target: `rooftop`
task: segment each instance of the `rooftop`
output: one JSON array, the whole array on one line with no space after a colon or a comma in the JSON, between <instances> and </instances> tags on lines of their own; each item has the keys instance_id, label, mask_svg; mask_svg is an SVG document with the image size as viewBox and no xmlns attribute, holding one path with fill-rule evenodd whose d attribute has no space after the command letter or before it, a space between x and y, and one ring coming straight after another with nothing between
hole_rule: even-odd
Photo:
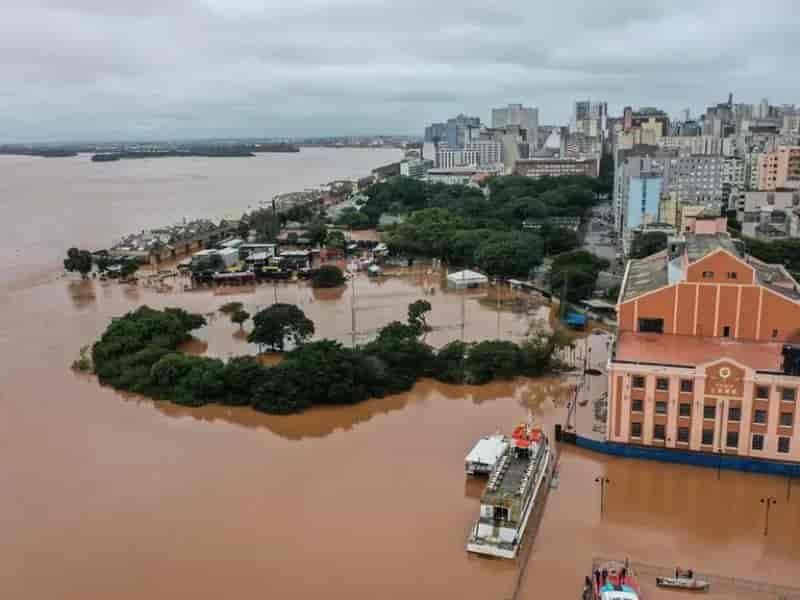
<instances>
[{"instance_id":1,"label":"rooftop","mask_svg":"<svg viewBox=\"0 0 800 600\"><path fill-rule=\"evenodd\" d=\"M745 255L740 246L727 234L686 234L684 238L687 256L690 263L696 262L716 250L720 248L745 261L755 269L757 283L792 300L800 301L800 286L788 273L782 265L764 263L750 256ZM670 283L669 270L669 257L667 251L664 250L642 259L633 259L629 261L627 278L620 298L620 302L626 302L649 292L666 286Z\"/></svg>"},{"instance_id":2,"label":"rooftop","mask_svg":"<svg viewBox=\"0 0 800 600\"><path fill-rule=\"evenodd\" d=\"M686 249L690 263L699 260L719 248L726 250L739 258L743 257L742 253L728 234L688 234L686 237Z\"/></svg>"},{"instance_id":3,"label":"rooftop","mask_svg":"<svg viewBox=\"0 0 800 600\"><path fill-rule=\"evenodd\" d=\"M668 271L666 250L640 260L634 259L629 262L627 277L621 300L623 302L630 300L650 291L666 286L668 282Z\"/></svg>"},{"instance_id":4,"label":"rooftop","mask_svg":"<svg viewBox=\"0 0 800 600\"><path fill-rule=\"evenodd\" d=\"M748 262L755 270L757 279L760 284L769 289L785 296L793 300L800 301L800 291L796 282L786 271L783 266L766 263L752 257L748 257Z\"/></svg>"},{"instance_id":5,"label":"rooftop","mask_svg":"<svg viewBox=\"0 0 800 600\"><path fill-rule=\"evenodd\" d=\"M782 371L782 343L772 342L751 342L719 338L643 333L623 332L618 336L613 361L691 367L723 358L728 358L756 370L769 371Z\"/></svg>"}]
</instances>

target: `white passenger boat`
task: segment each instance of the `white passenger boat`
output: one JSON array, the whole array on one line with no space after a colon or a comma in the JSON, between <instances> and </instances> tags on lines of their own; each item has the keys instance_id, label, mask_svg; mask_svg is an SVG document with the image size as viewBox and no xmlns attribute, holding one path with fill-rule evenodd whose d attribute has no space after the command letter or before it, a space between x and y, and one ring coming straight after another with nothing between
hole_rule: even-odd
<instances>
[{"instance_id":1,"label":"white passenger boat","mask_svg":"<svg viewBox=\"0 0 800 600\"><path fill-rule=\"evenodd\" d=\"M486 488L481 498L480 514L471 531L466 547L469 552L504 558L516 558L531 515L543 504L548 492L555 462L554 451L543 430L522 424L516 428L490 474Z\"/></svg>"}]
</instances>

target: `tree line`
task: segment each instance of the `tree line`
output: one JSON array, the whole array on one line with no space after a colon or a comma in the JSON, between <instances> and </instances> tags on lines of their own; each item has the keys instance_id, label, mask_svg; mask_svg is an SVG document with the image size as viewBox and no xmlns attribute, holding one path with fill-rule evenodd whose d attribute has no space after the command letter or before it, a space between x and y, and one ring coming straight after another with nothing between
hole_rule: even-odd
<instances>
[{"instance_id":1,"label":"tree line","mask_svg":"<svg viewBox=\"0 0 800 600\"><path fill-rule=\"evenodd\" d=\"M557 225L554 217L584 218L595 204L599 187L595 180L580 176L534 179L518 176L494 177L488 184L488 193L475 187L434 184L400 177L374 185L365 192L369 200L360 210L374 225L383 213L407 215L405 221L387 231L387 242L391 250L398 253L438 258L454 266L477 267L492 275L503 277L528 277L544 258L577 249L580 242L577 230Z\"/></svg>"},{"instance_id":2,"label":"tree line","mask_svg":"<svg viewBox=\"0 0 800 600\"><path fill-rule=\"evenodd\" d=\"M419 378L430 377L448 383L484 384L495 379L539 375L553 369L556 350L569 342L561 333L535 333L522 344L498 340L476 343L452 342L437 351L423 340L429 328L425 316L431 307L425 300L410 304L406 322L393 321L380 330L376 339L362 346L347 348L333 340L307 341L314 334L314 325L297 306L274 305L252 317L256 325L248 340L280 350L288 340L292 347L278 366L266 367L252 354L224 360L182 354L178 347L191 338L191 332L206 325L205 317L175 308L159 310L144 306L113 320L91 350L92 363L100 382L120 390L130 391L188 406L199 406L210 403L238 406L250 406L259 411L276 414L294 413L320 404L353 404L367 399L407 391ZM234 315L242 307L229 305L225 310Z\"/></svg>"}]
</instances>

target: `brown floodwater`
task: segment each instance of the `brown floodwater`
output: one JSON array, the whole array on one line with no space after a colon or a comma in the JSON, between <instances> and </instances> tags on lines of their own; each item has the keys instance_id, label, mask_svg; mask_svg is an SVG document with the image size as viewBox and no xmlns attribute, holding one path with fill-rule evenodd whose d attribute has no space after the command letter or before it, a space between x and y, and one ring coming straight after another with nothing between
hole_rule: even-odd
<instances>
[{"instance_id":1,"label":"brown floodwater","mask_svg":"<svg viewBox=\"0 0 800 600\"><path fill-rule=\"evenodd\" d=\"M549 429L563 418L572 383L566 379L515 380L476 387L421 381L410 392L346 407L326 407L291 416L266 416L245 408L213 406L192 409L116 392L68 369L80 346L93 342L113 317L142 304L182 307L208 315L210 322L184 350L221 358L256 350L217 308L236 299L252 312L277 300L297 303L315 322L319 334L351 343L354 305L359 344L390 319L404 319L406 304L422 297L433 303L428 340L437 346L462 336L469 341L495 336L519 341L541 309L517 302L495 305L479 291L463 296L441 289L440 275L421 267L378 279L356 278L354 288L317 293L303 284L264 285L248 290L182 292L178 281L167 294L146 288L47 277L42 283L21 282L0 297L0 576L0 596L11 598L328 598L346 600L374 598L508 598L517 584L518 563L468 556L463 545L477 511L483 482L464 478L463 457L478 437L532 417ZM790 585L800 585L800 484L789 493L786 479L657 463L606 457L571 447L562 447L559 488L552 490L521 581L519 599L577 598L593 557L609 556ZM776 497L766 537L761 497ZM611 480L600 516L598 475ZM689 597L648 589L647 599ZM708 597L756 597L722 590ZM48 244L67 235L57 230ZM2 254L4 268L15 256Z\"/></svg>"}]
</instances>

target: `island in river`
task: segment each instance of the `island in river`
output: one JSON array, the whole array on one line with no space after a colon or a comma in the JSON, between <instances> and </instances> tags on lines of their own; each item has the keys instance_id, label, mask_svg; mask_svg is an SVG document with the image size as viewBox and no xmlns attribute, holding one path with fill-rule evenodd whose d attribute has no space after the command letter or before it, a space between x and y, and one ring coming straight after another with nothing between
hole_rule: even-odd
<instances>
[{"instance_id":1,"label":"island in river","mask_svg":"<svg viewBox=\"0 0 800 600\"><path fill-rule=\"evenodd\" d=\"M125 149L94 154L92 158L92 162L108 162L123 159L176 157L253 157L257 153L275 152L280 153L295 153L301 151L294 144L279 143L220 145L191 145L174 148L136 149Z\"/></svg>"}]
</instances>

